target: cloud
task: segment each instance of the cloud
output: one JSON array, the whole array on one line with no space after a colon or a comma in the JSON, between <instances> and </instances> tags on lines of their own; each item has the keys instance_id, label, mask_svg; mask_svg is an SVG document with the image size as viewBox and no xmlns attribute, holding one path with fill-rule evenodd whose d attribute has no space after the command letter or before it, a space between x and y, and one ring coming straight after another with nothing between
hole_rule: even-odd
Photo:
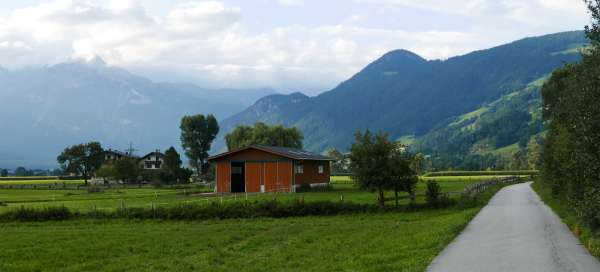
<instances>
[{"instance_id":1,"label":"cloud","mask_svg":"<svg viewBox=\"0 0 600 272\"><path fill-rule=\"evenodd\" d=\"M383 6L386 12L394 7L426 10L477 19L481 23L464 29L422 28L413 31L382 25L386 18L395 18L396 14L377 16L357 10L338 23L283 24L258 30L250 29L241 7L211 0L189 2L173 6L162 15L149 15L139 0L115 0L96 2L85 0L57 0L15 10L0 19L0 65L12 68L51 64L76 59L92 59L98 55L109 64L150 75L159 80L188 80L210 87L232 87L239 88L268 86L286 91L322 91L334 86L389 50L405 48L430 59L445 58L509 41L525 35L513 26L502 28L506 20L534 26L558 24L566 19L546 18L547 14L564 12L579 14L586 9L566 5L566 0L491 1L473 0L436 1L430 0L355 0L361 5ZM310 4L297 0L277 0L280 5L294 6Z\"/></svg>"},{"instance_id":2,"label":"cloud","mask_svg":"<svg viewBox=\"0 0 600 272\"><path fill-rule=\"evenodd\" d=\"M302 0L277 0L277 2L281 5L291 7L303 6L304 5L304 1Z\"/></svg>"}]
</instances>

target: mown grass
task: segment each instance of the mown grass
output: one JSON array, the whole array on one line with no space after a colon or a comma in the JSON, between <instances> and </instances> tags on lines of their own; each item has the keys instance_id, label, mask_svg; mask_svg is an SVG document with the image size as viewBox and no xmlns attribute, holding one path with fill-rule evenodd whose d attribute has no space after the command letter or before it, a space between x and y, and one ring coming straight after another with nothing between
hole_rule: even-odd
<instances>
[{"instance_id":1,"label":"mown grass","mask_svg":"<svg viewBox=\"0 0 600 272\"><path fill-rule=\"evenodd\" d=\"M590 253L600 259L600 237L594 235L590 229L584 225L580 223L575 213L567 202L566 200L553 197L551 190L543 185L541 181L537 181L532 184L532 187L544 202L547 205L554 211L571 230L581 241L584 246L588 249Z\"/></svg>"},{"instance_id":2,"label":"mown grass","mask_svg":"<svg viewBox=\"0 0 600 272\"><path fill-rule=\"evenodd\" d=\"M466 225L480 208L462 210L452 209L408 213L366 214L325 217L312 217L277 219L249 219L193 222L101 220L85 220L58 222L0 224L0 271L423 271L431 261Z\"/></svg>"}]
</instances>

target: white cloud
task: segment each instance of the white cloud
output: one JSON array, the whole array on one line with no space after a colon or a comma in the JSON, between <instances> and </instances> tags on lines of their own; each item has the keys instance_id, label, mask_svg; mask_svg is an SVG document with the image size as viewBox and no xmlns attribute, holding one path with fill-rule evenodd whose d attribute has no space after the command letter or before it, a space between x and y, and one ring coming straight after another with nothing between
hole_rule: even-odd
<instances>
[{"instance_id":1,"label":"white cloud","mask_svg":"<svg viewBox=\"0 0 600 272\"><path fill-rule=\"evenodd\" d=\"M280 5L292 7L300 6L304 5L304 0L277 0L277 1Z\"/></svg>"},{"instance_id":2,"label":"white cloud","mask_svg":"<svg viewBox=\"0 0 600 272\"><path fill-rule=\"evenodd\" d=\"M470 28L455 30L423 29L413 31L373 24L369 14L357 12L342 17L349 18L338 23L307 24L307 26L297 24L281 25L256 31L247 28L243 19L244 9L218 1L194 1L174 6L161 16L149 15L138 0L111 0L100 3L86 0L58 0L11 11L9 15L0 18L0 65L12 68L61 62L71 59L91 59L95 56L101 56L107 63L154 75L159 79L183 78L213 87L256 87L269 86L286 90L326 90L355 73L367 64L390 50L401 48L413 51L427 58L445 58L520 38L519 29L509 32L501 27L505 20L534 26L555 25L567 19L557 20L547 16L563 12L578 15L586 10L576 5L566 5L572 0L530 0L526 1L506 0L491 1L473 0L436 1L432 0L355 0L362 3L407 8L415 8L453 14L470 18L483 17L482 23ZM289 6L308 5L308 1L290 0L277 0L279 4Z\"/></svg>"}]
</instances>

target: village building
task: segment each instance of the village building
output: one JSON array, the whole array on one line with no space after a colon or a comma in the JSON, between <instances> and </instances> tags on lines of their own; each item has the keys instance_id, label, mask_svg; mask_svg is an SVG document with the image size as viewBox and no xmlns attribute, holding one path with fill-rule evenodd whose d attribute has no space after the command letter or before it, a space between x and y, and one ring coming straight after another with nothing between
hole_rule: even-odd
<instances>
[{"instance_id":1,"label":"village building","mask_svg":"<svg viewBox=\"0 0 600 272\"><path fill-rule=\"evenodd\" d=\"M296 188L304 184L312 186L328 185L330 178L330 163L333 159L316 153L299 149L258 145L248 147L224 153L210 157L208 161L216 165L216 191L220 193L261 192L294 192Z\"/></svg>"},{"instance_id":2,"label":"village building","mask_svg":"<svg viewBox=\"0 0 600 272\"><path fill-rule=\"evenodd\" d=\"M149 153L139 159L139 164L142 169L147 170L156 170L161 169L162 165L164 161L164 154L159 151L161 150L157 150Z\"/></svg>"},{"instance_id":3,"label":"village building","mask_svg":"<svg viewBox=\"0 0 600 272\"><path fill-rule=\"evenodd\" d=\"M109 149L105 151L104 152L104 159L105 163L112 163L121 159L126 158L138 159L137 157L127 152L123 152L116 150Z\"/></svg>"}]
</instances>

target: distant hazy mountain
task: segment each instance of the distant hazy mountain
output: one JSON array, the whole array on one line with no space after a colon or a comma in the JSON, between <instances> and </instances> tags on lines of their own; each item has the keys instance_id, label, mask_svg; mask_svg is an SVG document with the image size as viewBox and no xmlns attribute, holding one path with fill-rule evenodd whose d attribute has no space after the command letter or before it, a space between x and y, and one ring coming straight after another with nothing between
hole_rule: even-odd
<instances>
[{"instance_id":1,"label":"distant hazy mountain","mask_svg":"<svg viewBox=\"0 0 600 272\"><path fill-rule=\"evenodd\" d=\"M588 43L583 32L576 31L523 39L512 43L443 60L426 60L413 53L403 50L389 52L337 87L318 96L309 98L298 94L271 96L263 98L247 109L222 121L222 127L231 129L240 124L250 124L258 121L299 127L305 134L305 147L315 151L321 151L331 146L344 150L350 147L354 132L366 129L388 131L394 139L419 139L448 125L464 114L475 111L512 93L527 89L531 83L567 63L578 61L581 57L576 49ZM534 93L521 99L525 104L519 110L528 108L529 99L540 99ZM427 142L433 144L442 143L432 137ZM441 150L433 145L427 150ZM228 131L223 129L222 136Z\"/></svg>"},{"instance_id":2,"label":"distant hazy mountain","mask_svg":"<svg viewBox=\"0 0 600 272\"><path fill-rule=\"evenodd\" d=\"M184 114L212 113L221 119L241 110L255 102L259 98L275 92L269 89L241 90L208 90L189 84L155 83L148 79L131 74L122 69L106 66L100 59L89 62L77 62L60 64L53 66L12 71L0 68L0 122L2 134L0 145L0 168L22 165L30 167L50 167L56 164L55 158L62 149L69 145L92 140L102 141L103 146L122 149L126 147L132 142L139 153L148 152L158 148L165 149L171 146L179 147L179 120Z\"/></svg>"}]
</instances>

